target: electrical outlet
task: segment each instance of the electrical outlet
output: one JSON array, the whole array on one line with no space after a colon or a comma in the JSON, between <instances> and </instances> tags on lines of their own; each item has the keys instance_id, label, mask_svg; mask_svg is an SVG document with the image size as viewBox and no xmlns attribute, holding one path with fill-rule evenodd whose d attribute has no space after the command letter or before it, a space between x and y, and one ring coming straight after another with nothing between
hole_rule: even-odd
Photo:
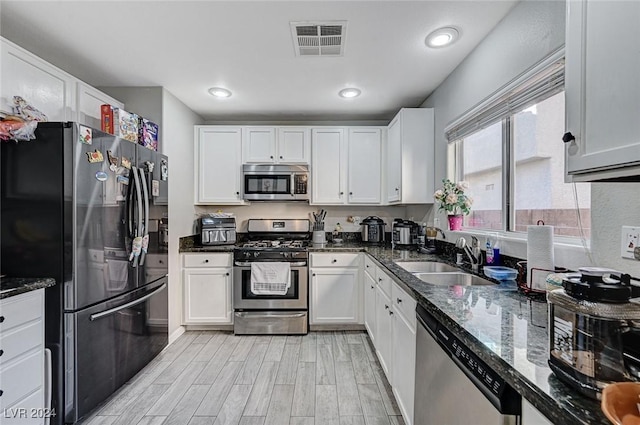
<instances>
[{"instance_id":1,"label":"electrical outlet","mask_svg":"<svg viewBox=\"0 0 640 425\"><path fill-rule=\"evenodd\" d=\"M628 226L622 226L621 235L621 257L624 258L634 259L634 250L639 246L640 228Z\"/></svg>"}]
</instances>

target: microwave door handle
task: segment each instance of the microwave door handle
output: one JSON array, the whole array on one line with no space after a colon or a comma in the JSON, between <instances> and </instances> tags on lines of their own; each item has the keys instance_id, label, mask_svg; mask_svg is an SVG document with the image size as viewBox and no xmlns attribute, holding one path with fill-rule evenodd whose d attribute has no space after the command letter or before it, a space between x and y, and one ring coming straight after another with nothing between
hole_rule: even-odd
<instances>
[{"instance_id":1,"label":"microwave door handle","mask_svg":"<svg viewBox=\"0 0 640 425\"><path fill-rule=\"evenodd\" d=\"M148 243L148 237L149 215L149 194L146 179L145 173L143 168L138 168L139 174L140 172L142 190L143 194L144 208L144 216L143 229L141 235L147 238L147 245ZM144 264L146 253L146 249L143 242L143 249L140 255L139 266L145 265Z\"/></svg>"},{"instance_id":2,"label":"microwave door handle","mask_svg":"<svg viewBox=\"0 0 640 425\"><path fill-rule=\"evenodd\" d=\"M290 191L291 197L295 197L295 173L293 173L291 174L291 178Z\"/></svg>"}]
</instances>

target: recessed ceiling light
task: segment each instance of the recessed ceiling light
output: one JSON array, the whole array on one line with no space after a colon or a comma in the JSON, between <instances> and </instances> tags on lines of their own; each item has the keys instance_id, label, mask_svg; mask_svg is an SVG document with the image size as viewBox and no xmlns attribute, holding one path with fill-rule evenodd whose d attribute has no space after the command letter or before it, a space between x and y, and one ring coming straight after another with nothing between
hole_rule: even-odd
<instances>
[{"instance_id":1,"label":"recessed ceiling light","mask_svg":"<svg viewBox=\"0 0 640 425\"><path fill-rule=\"evenodd\" d=\"M455 42L459 37L459 32L456 28L450 27L444 27L436 30L431 33L427 36L425 40L425 44L429 47L436 48L444 47L449 45Z\"/></svg>"},{"instance_id":2,"label":"recessed ceiling light","mask_svg":"<svg viewBox=\"0 0 640 425\"><path fill-rule=\"evenodd\" d=\"M224 88L218 87L213 87L208 90L208 91L212 96L220 98L226 98L231 96L232 94L230 90Z\"/></svg>"},{"instance_id":3,"label":"recessed ceiling light","mask_svg":"<svg viewBox=\"0 0 640 425\"><path fill-rule=\"evenodd\" d=\"M356 88L346 88L344 89L340 90L339 95L340 97L347 98L354 98L360 95L362 91Z\"/></svg>"}]
</instances>

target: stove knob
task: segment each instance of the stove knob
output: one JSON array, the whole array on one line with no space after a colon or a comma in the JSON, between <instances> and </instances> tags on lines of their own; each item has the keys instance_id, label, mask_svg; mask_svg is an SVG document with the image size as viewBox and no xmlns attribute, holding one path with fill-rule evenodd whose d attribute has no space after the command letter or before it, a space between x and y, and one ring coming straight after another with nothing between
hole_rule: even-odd
<instances>
[{"instance_id":1,"label":"stove knob","mask_svg":"<svg viewBox=\"0 0 640 425\"><path fill-rule=\"evenodd\" d=\"M254 258L255 257L258 257L259 255L259 251L258 253L257 251L253 253Z\"/></svg>"},{"instance_id":2,"label":"stove knob","mask_svg":"<svg viewBox=\"0 0 640 425\"><path fill-rule=\"evenodd\" d=\"M280 254L286 258L291 256L292 255L288 252L283 252Z\"/></svg>"},{"instance_id":3,"label":"stove knob","mask_svg":"<svg viewBox=\"0 0 640 425\"><path fill-rule=\"evenodd\" d=\"M244 252L244 257L246 258L250 257L250 252Z\"/></svg>"}]
</instances>

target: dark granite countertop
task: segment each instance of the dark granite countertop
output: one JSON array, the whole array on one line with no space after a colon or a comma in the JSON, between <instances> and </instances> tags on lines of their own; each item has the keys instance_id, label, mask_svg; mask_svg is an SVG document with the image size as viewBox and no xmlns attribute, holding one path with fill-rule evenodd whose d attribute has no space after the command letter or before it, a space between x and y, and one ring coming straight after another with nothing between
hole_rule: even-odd
<instances>
[{"instance_id":1,"label":"dark granite countertop","mask_svg":"<svg viewBox=\"0 0 640 425\"><path fill-rule=\"evenodd\" d=\"M28 278L6 277L0 278L0 299L8 298L17 295L35 290L49 287L55 285L55 280L52 278Z\"/></svg>"},{"instance_id":2,"label":"dark granite countertop","mask_svg":"<svg viewBox=\"0 0 640 425\"><path fill-rule=\"evenodd\" d=\"M379 265L390 271L394 280L413 293L415 299L445 326L456 335L527 400L555 424L610 424L601 410L599 402L584 397L557 379L548 366L548 334L547 329L548 315L547 302L530 299L518 290L515 281L508 281L492 286L437 286L423 282L397 265L395 261L439 261L455 265L440 256L412 251L399 251L388 248L366 247L365 251L373 257Z\"/></svg>"}]
</instances>

